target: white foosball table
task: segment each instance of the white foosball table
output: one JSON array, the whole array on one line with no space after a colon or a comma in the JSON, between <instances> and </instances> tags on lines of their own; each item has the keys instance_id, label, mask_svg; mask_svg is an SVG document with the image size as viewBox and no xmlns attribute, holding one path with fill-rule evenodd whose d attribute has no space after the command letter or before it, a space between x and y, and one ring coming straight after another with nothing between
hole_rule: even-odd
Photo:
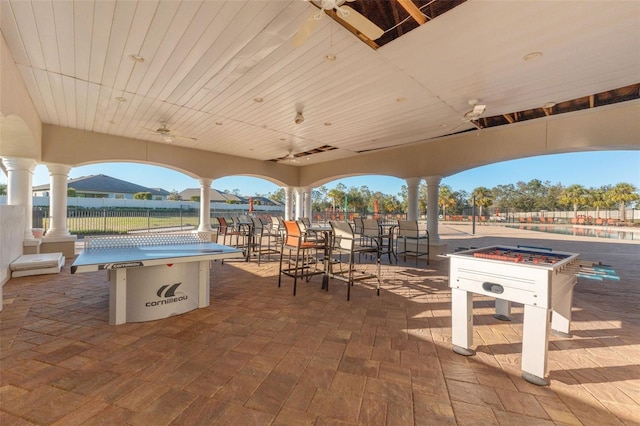
<instances>
[{"instance_id":1,"label":"white foosball table","mask_svg":"<svg viewBox=\"0 0 640 426\"><path fill-rule=\"evenodd\" d=\"M550 329L563 336L570 336L570 327L573 292L578 277L600 280L609 279L614 280L619 279L611 267L596 265L578 261L579 254L556 251L544 248L519 246L492 246L482 248L466 250L450 254L450 286L452 293L452 348L455 353L468 356L473 355L473 294L496 298L496 318L510 320L511 302L524 304L522 356L522 377L533 384L546 386L548 341Z\"/></svg>"}]
</instances>

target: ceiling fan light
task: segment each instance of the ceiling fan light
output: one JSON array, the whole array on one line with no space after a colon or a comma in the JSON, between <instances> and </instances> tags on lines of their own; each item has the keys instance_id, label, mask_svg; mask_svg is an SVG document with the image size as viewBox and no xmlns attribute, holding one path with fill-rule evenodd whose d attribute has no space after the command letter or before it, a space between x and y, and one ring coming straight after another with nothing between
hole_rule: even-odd
<instances>
[{"instance_id":1,"label":"ceiling fan light","mask_svg":"<svg viewBox=\"0 0 640 426\"><path fill-rule=\"evenodd\" d=\"M173 142L173 137L169 135L163 135L163 138L164 142L170 143Z\"/></svg>"}]
</instances>

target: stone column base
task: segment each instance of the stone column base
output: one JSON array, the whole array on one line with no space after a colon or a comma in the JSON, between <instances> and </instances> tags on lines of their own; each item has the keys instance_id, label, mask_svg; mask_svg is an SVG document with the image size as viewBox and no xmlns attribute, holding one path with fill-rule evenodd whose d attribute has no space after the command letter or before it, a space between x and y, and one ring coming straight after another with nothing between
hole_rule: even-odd
<instances>
[{"instance_id":1,"label":"stone column base","mask_svg":"<svg viewBox=\"0 0 640 426\"><path fill-rule=\"evenodd\" d=\"M430 259L436 259L440 256L446 255L448 251L448 247L447 243L440 241L438 242L431 242L430 245Z\"/></svg>"},{"instance_id":2,"label":"stone column base","mask_svg":"<svg viewBox=\"0 0 640 426\"><path fill-rule=\"evenodd\" d=\"M217 231L215 230L196 230L192 231L193 234L197 234L199 237L204 239L209 242L217 242Z\"/></svg>"},{"instance_id":3,"label":"stone column base","mask_svg":"<svg viewBox=\"0 0 640 426\"><path fill-rule=\"evenodd\" d=\"M38 238L36 239L25 239L23 243L23 254L39 254L40 252L41 247L42 239Z\"/></svg>"},{"instance_id":4,"label":"stone column base","mask_svg":"<svg viewBox=\"0 0 640 426\"><path fill-rule=\"evenodd\" d=\"M66 259L70 259L76 257L75 251L75 247L77 236L75 235L69 235L71 236L54 237L50 237L46 236L42 239L42 243L40 247L40 253L53 253L62 252Z\"/></svg>"}]
</instances>

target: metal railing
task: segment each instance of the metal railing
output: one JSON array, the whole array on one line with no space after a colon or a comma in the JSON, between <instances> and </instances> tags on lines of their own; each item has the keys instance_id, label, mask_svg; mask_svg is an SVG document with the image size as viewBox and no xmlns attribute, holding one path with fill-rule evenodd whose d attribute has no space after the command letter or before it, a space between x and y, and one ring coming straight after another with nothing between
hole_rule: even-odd
<instances>
[{"instance_id":1,"label":"metal railing","mask_svg":"<svg viewBox=\"0 0 640 426\"><path fill-rule=\"evenodd\" d=\"M143 232L176 231L191 230L197 228L199 224L199 211L192 209L186 210L180 209L67 209L67 226L71 234L83 236L88 235L121 234ZM49 208L34 208L33 215L33 227L46 230L50 228ZM212 211L210 215L212 226L216 226L218 221L214 218L221 216L227 218L233 217L243 213L236 210L230 211Z\"/></svg>"}]
</instances>

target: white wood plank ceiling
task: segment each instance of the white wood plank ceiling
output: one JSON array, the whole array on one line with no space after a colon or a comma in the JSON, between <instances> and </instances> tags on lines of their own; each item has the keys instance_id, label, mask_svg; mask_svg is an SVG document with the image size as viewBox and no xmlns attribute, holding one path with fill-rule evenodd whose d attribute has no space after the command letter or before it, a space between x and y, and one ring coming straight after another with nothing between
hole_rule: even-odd
<instances>
[{"instance_id":1,"label":"white wood plank ceiling","mask_svg":"<svg viewBox=\"0 0 640 426\"><path fill-rule=\"evenodd\" d=\"M262 160L285 156L289 148L298 153L328 144L339 149L311 156L310 163L356 155L360 151L414 143L474 127L462 120L471 99L479 99L491 116L537 107L547 102L560 102L640 82L640 2L559 2L525 1L513 2L470 0L375 51L325 15L304 45L296 47L290 41L316 7L301 0L132 1L1 0L0 26L43 123L160 142L163 137L151 131L165 123L172 132L193 139L177 138L168 143ZM294 124L296 110L303 111L305 122ZM536 61L522 60L531 52L543 53ZM326 54L336 55L336 61L326 61ZM132 60L132 55L143 57L143 63Z\"/></svg>"}]
</instances>

